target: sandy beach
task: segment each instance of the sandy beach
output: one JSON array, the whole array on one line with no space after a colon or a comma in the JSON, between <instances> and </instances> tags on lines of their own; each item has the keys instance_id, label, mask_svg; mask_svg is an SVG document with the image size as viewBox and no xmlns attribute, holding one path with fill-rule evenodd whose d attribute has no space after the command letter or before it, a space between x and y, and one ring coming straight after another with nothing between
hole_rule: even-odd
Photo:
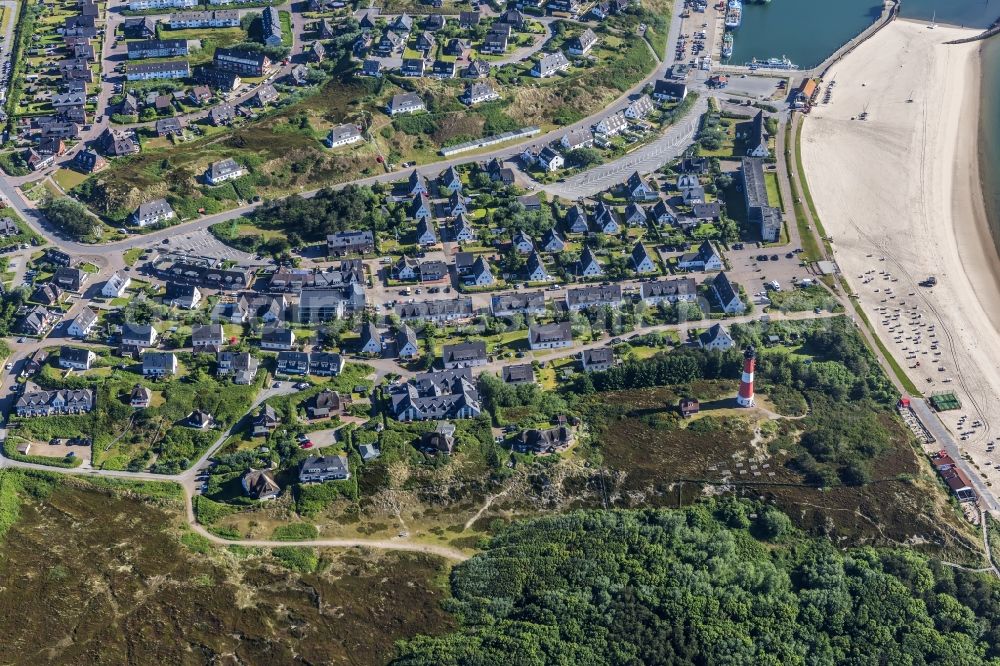
<instances>
[{"instance_id":1,"label":"sandy beach","mask_svg":"<svg viewBox=\"0 0 1000 666\"><path fill-rule=\"evenodd\" d=\"M804 122L802 133L802 162L821 222L834 240L836 259L881 338L924 395L953 390L962 401L963 409L942 414L943 420L987 481L1000 482L1000 456L989 449L1000 435L1000 412L996 408L1000 390L1000 265L987 225L978 173L977 144L980 85L978 43L948 46L943 43L978 31L896 20L833 67L823 84L835 81L829 104L819 103ZM921 287L918 283L932 275L939 281L934 288Z\"/></svg>"}]
</instances>

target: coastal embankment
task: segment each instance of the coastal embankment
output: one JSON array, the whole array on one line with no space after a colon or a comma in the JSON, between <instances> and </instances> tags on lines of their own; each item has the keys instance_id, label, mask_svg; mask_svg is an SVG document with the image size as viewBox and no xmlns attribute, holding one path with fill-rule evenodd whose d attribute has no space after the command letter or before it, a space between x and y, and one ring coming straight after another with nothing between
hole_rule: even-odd
<instances>
[{"instance_id":1,"label":"coastal embankment","mask_svg":"<svg viewBox=\"0 0 1000 666\"><path fill-rule=\"evenodd\" d=\"M883 28L832 67L824 80L836 82L832 103L817 105L804 122L801 145L803 165L819 216L833 240L836 259L881 338L923 393L955 392L963 408L941 416L986 479L1000 482L1000 472L988 465L990 444L1000 433L1000 414L993 408L1000 394L1000 263L989 230L979 172L980 42L946 45L981 33L975 30L898 20ZM932 289L918 284L932 275L938 282Z\"/></svg>"}]
</instances>

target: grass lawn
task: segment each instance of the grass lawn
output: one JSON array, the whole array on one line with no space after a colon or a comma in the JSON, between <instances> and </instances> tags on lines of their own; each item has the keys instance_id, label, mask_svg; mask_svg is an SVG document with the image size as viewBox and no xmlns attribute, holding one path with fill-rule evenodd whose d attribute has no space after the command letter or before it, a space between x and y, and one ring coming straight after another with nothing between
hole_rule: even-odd
<instances>
[{"instance_id":1,"label":"grass lawn","mask_svg":"<svg viewBox=\"0 0 1000 666\"><path fill-rule=\"evenodd\" d=\"M62 168L55 172L53 177L56 182L64 191L68 191L84 182L88 176L74 170Z\"/></svg>"},{"instance_id":2,"label":"grass lawn","mask_svg":"<svg viewBox=\"0 0 1000 666\"><path fill-rule=\"evenodd\" d=\"M768 204L774 207L783 208L783 204L778 183L777 174L773 172L765 172L765 183L767 192Z\"/></svg>"},{"instance_id":3,"label":"grass lawn","mask_svg":"<svg viewBox=\"0 0 1000 666\"><path fill-rule=\"evenodd\" d=\"M133 266L138 260L144 250L143 248L131 248L123 253L123 259L127 266Z\"/></svg>"}]
</instances>

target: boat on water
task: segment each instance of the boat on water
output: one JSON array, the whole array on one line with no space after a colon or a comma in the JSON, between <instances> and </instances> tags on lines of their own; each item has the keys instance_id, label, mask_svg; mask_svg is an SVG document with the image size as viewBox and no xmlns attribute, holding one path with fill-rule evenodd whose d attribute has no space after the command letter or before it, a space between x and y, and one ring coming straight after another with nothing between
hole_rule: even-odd
<instances>
[{"instance_id":1,"label":"boat on water","mask_svg":"<svg viewBox=\"0 0 1000 666\"><path fill-rule=\"evenodd\" d=\"M734 37L731 32L726 32L723 37L721 51L721 56L723 59L727 59L731 57L733 52Z\"/></svg>"},{"instance_id":2,"label":"boat on water","mask_svg":"<svg viewBox=\"0 0 1000 666\"><path fill-rule=\"evenodd\" d=\"M728 28L737 28L741 25L742 17L742 0L729 0L725 17L725 26Z\"/></svg>"},{"instance_id":3,"label":"boat on water","mask_svg":"<svg viewBox=\"0 0 1000 666\"><path fill-rule=\"evenodd\" d=\"M798 65L794 64L787 57L783 56L779 58L772 57L765 60L760 60L753 58L750 62L745 64L750 70L765 69L792 70L799 69Z\"/></svg>"}]
</instances>

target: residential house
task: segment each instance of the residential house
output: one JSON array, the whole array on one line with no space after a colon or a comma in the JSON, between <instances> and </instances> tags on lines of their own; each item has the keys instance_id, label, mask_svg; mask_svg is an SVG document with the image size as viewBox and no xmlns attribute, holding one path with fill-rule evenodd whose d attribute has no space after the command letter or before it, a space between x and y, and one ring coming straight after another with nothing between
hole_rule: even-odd
<instances>
[{"instance_id":1,"label":"residential house","mask_svg":"<svg viewBox=\"0 0 1000 666\"><path fill-rule=\"evenodd\" d=\"M529 254L535 251L534 241L523 231L517 231L512 238L512 247L518 252L522 254Z\"/></svg>"},{"instance_id":2,"label":"residential house","mask_svg":"<svg viewBox=\"0 0 1000 666\"><path fill-rule=\"evenodd\" d=\"M466 367L435 372L419 373L407 382L391 386L389 394L390 412L398 421L467 418L474 418L482 413L479 394L473 379L471 369Z\"/></svg>"},{"instance_id":3,"label":"residential house","mask_svg":"<svg viewBox=\"0 0 1000 666\"><path fill-rule=\"evenodd\" d=\"M544 146L538 153L536 157L537 162L546 172L554 172L560 170L565 165L565 161L562 155L549 146Z\"/></svg>"},{"instance_id":4,"label":"residential house","mask_svg":"<svg viewBox=\"0 0 1000 666\"><path fill-rule=\"evenodd\" d=\"M622 305L622 289L620 284L603 284L570 289L566 290L566 307L572 311L577 311L592 307L598 308L609 307L616 309Z\"/></svg>"},{"instance_id":5,"label":"residential house","mask_svg":"<svg viewBox=\"0 0 1000 666\"><path fill-rule=\"evenodd\" d=\"M706 331L700 334L698 340L701 347L707 350L721 351L725 351L734 347L735 343L733 339L729 333L722 325L717 323Z\"/></svg>"},{"instance_id":6,"label":"residential house","mask_svg":"<svg viewBox=\"0 0 1000 666\"><path fill-rule=\"evenodd\" d=\"M341 354L330 352L322 352L312 351L309 356L309 373L319 376L339 376L343 370L346 364L346 360Z\"/></svg>"},{"instance_id":7,"label":"residential house","mask_svg":"<svg viewBox=\"0 0 1000 666\"><path fill-rule=\"evenodd\" d=\"M209 185L218 185L231 180L237 179L247 174L247 170L241 165L231 158L227 158L222 160L211 163L205 174L205 179Z\"/></svg>"},{"instance_id":8,"label":"residential house","mask_svg":"<svg viewBox=\"0 0 1000 666\"><path fill-rule=\"evenodd\" d=\"M134 138L134 134L130 132L123 132L113 131L109 127L97 138L97 147L106 155L114 157L119 157L138 153L141 149L138 143Z\"/></svg>"},{"instance_id":9,"label":"residential house","mask_svg":"<svg viewBox=\"0 0 1000 666\"><path fill-rule=\"evenodd\" d=\"M350 123L334 126L328 133L326 140L326 145L330 148L335 148L340 146L352 144L362 140L362 135L358 127Z\"/></svg>"},{"instance_id":10,"label":"residential house","mask_svg":"<svg viewBox=\"0 0 1000 666\"><path fill-rule=\"evenodd\" d=\"M723 312L730 314L742 314L745 310L745 306L739 295L738 289L729 279L725 272L720 272L711 280L711 289Z\"/></svg>"},{"instance_id":11,"label":"residential house","mask_svg":"<svg viewBox=\"0 0 1000 666\"><path fill-rule=\"evenodd\" d=\"M150 348L155 346L158 336L156 330L151 326L147 324L138 324L126 322L121 328L121 345L129 347L133 347L141 349Z\"/></svg>"},{"instance_id":12,"label":"residential house","mask_svg":"<svg viewBox=\"0 0 1000 666\"><path fill-rule=\"evenodd\" d=\"M146 387L140 384L136 384L130 393L129 402L131 407L136 408L149 408L153 396L151 391Z\"/></svg>"},{"instance_id":13,"label":"residential house","mask_svg":"<svg viewBox=\"0 0 1000 666\"><path fill-rule=\"evenodd\" d=\"M283 40L282 33L282 27L278 11L275 7L271 6L265 8L261 14L262 22L262 41L269 46L280 46Z\"/></svg>"},{"instance_id":14,"label":"residential house","mask_svg":"<svg viewBox=\"0 0 1000 666\"><path fill-rule=\"evenodd\" d=\"M72 347L64 346L60 348L59 361L59 367L65 369L84 370L89 370L96 359L96 355L92 350Z\"/></svg>"},{"instance_id":15,"label":"residential house","mask_svg":"<svg viewBox=\"0 0 1000 666\"><path fill-rule=\"evenodd\" d=\"M491 310L494 316L533 315L545 314L546 310L545 292L541 291L503 294L491 297Z\"/></svg>"},{"instance_id":16,"label":"residential house","mask_svg":"<svg viewBox=\"0 0 1000 666\"><path fill-rule=\"evenodd\" d=\"M658 189L640 176L637 171L630 176L625 185L628 196L632 201L639 202L655 201L659 199Z\"/></svg>"},{"instance_id":17,"label":"residential house","mask_svg":"<svg viewBox=\"0 0 1000 666\"><path fill-rule=\"evenodd\" d=\"M624 115L627 119L634 120L641 120L645 118L654 111L654 107L652 101L648 95L643 94L639 97L630 103L624 111Z\"/></svg>"},{"instance_id":18,"label":"residential house","mask_svg":"<svg viewBox=\"0 0 1000 666\"><path fill-rule=\"evenodd\" d=\"M484 365L488 362L485 341L472 341L443 346L442 357L444 368L449 369L473 367Z\"/></svg>"},{"instance_id":19,"label":"residential house","mask_svg":"<svg viewBox=\"0 0 1000 666\"><path fill-rule=\"evenodd\" d=\"M262 108L266 107L269 104L275 102L279 98L279 94L275 88L269 84L265 84L258 87L255 94L250 101L256 106Z\"/></svg>"},{"instance_id":20,"label":"residential house","mask_svg":"<svg viewBox=\"0 0 1000 666\"><path fill-rule=\"evenodd\" d=\"M512 443L513 450L521 454L531 453L538 455L545 455L557 453L566 450L572 443L573 439L571 429L564 425L543 429L529 429L521 431Z\"/></svg>"},{"instance_id":21,"label":"residential house","mask_svg":"<svg viewBox=\"0 0 1000 666\"><path fill-rule=\"evenodd\" d=\"M387 111L390 116L393 116L405 113L414 113L426 110L424 102L417 93L412 92L408 92L394 95L387 107Z\"/></svg>"},{"instance_id":22,"label":"residential house","mask_svg":"<svg viewBox=\"0 0 1000 666\"><path fill-rule=\"evenodd\" d=\"M134 64L130 63L125 65L126 69L126 80L130 81L147 80L178 79L190 77L190 69L188 61L184 60Z\"/></svg>"},{"instance_id":23,"label":"residential house","mask_svg":"<svg viewBox=\"0 0 1000 666\"><path fill-rule=\"evenodd\" d=\"M355 230L340 232L327 236L327 252L328 256L342 257L351 254L370 254L375 251L374 236L370 230Z\"/></svg>"},{"instance_id":24,"label":"residential house","mask_svg":"<svg viewBox=\"0 0 1000 666\"><path fill-rule=\"evenodd\" d=\"M141 227L145 227L175 218L176 214L168 202L163 198L159 198L140 204L132 216L132 223L137 226Z\"/></svg>"},{"instance_id":25,"label":"residential house","mask_svg":"<svg viewBox=\"0 0 1000 666\"><path fill-rule=\"evenodd\" d=\"M70 167L82 173L87 174L95 173L101 170L107 166L106 160L95 151L87 148L76 153L70 162Z\"/></svg>"},{"instance_id":26,"label":"residential house","mask_svg":"<svg viewBox=\"0 0 1000 666\"><path fill-rule=\"evenodd\" d=\"M565 150L570 151L583 148L588 148L594 146L594 135L589 129L583 128L571 130L562 136L560 140L560 144Z\"/></svg>"},{"instance_id":27,"label":"residential house","mask_svg":"<svg viewBox=\"0 0 1000 666\"><path fill-rule=\"evenodd\" d=\"M208 352L217 353L225 343L222 324L195 325L192 329L192 348L195 353L204 352Z\"/></svg>"},{"instance_id":28,"label":"residential house","mask_svg":"<svg viewBox=\"0 0 1000 666\"><path fill-rule=\"evenodd\" d=\"M566 70L570 67L569 61L560 50L554 53L545 55L534 65L530 71L530 75L537 78L546 78Z\"/></svg>"},{"instance_id":29,"label":"residential house","mask_svg":"<svg viewBox=\"0 0 1000 666\"><path fill-rule=\"evenodd\" d=\"M651 281L642 283L640 292L642 300L648 305L652 306L662 303L693 302L697 300L697 285L693 277Z\"/></svg>"},{"instance_id":30,"label":"residential house","mask_svg":"<svg viewBox=\"0 0 1000 666\"><path fill-rule=\"evenodd\" d=\"M759 111L748 125L746 130L738 133L737 138L742 140L744 144L747 156L754 158L766 158L770 156L770 152L768 144L768 136L765 127L763 111Z\"/></svg>"},{"instance_id":31,"label":"residential house","mask_svg":"<svg viewBox=\"0 0 1000 666\"><path fill-rule=\"evenodd\" d=\"M583 207L579 204L575 204L568 209L566 219L566 225L569 232L574 233L586 233L589 229L589 219L587 213Z\"/></svg>"},{"instance_id":32,"label":"residential house","mask_svg":"<svg viewBox=\"0 0 1000 666\"><path fill-rule=\"evenodd\" d=\"M167 282L163 303L184 309L192 310L197 309L202 299L202 294L199 288L193 285L175 282Z\"/></svg>"},{"instance_id":33,"label":"residential house","mask_svg":"<svg viewBox=\"0 0 1000 666\"><path fill-rule=\"evenodd\" d=\"M310 363L309 354L305 352L291 351L279 351L276 364L277 373L285 375L304 375L309 374L310 368Z\"/></svg>"},{"instance_id":34,"label":"residential house","mask_svg":"<svg viewBox=\"0 0 1000 666\"><path fill-rule=\"evenodd\" d=\"M657 80L654 85L653 98L659 101L681 101L686 98L688 91L686 84L682 82L667 80Z\"/></svg>"},{"instance_id":35,"label":"residential house","mask_svg":"<svg viewBox=\"0 0 1000 666\"><path fill-rule=\"evenodd\" d=\"M479 287L491 286L496 283L488 262L480 254L476 259L472 267L469 282L473 285Z\"/></svg>"},{"instance_id":36,"label":"residential house","mask_svg":"<svg viewBox=\"0 0 1000 666\"><path fill-rule=\"evenodd\" d=\"M209 120L212 125L217 127L229 124L236 116L235 110L231 105L223 103L216 106L211 109L208 116Z\"/></svg>"},{"instance_id":37,"label":"residential house","mask_svg":"<svg viewBox=\"0 0 1000 666\"><path fill-rule=\"evenodd\" d=\"M600 201L594 211L594 226L598 232L608 235L617 234L622 230L618 218L617 213L609 206L605 202Z\"/></svg>"},{"instance_id":38,"label":"residential house","mask_svg":"<svg viewBox=\"0 0 1000 666\"><path fill-rule=\"evenodd\" d=\"M434 429L426 432L422 433L419 443L419 449L425 453L432 454L442 453L448 455L454 451L456 426L451 423L443 421L439 421Z\"/></svg>"},{"instance_id":39,"label":"residential house","mask_svg":"<svg viewBox=\"0 0 1000 666\"><path fill-rule=\"evenodd\" d=\"M30 300L39 303L46 305L56 305L63 299L63 292L61 288L54 283L47 283L38 286L31 295Z\"/></svg>"},{"instance_id":40,"label":"residential house","mask_svg":"<svg viewBox=\"0 0 1000 666\"><path fill-rule=\"evenodd\" d=\"M343 453L338 455L316 456L310 456L302 461L299 471L299 483L321 483L329 481L346 480L350 478L350 473L347 456Z\"/></svg>"},{"instance_id":41,"label":"residential house","mask_svg":"<svg viewBox=\"0 0 1000 666\"><path fill-rule=\"evenodd\" d=\"M554 253L555 252L561 252L565 247L565 242L553 227L544 233L541 242L541 248L546 252Z\"/></svg>"},{"instance_id":42,"label":"residential house","mask_svg":"<svg viewBox=\"0 0 1000 666\"><path fill-rule=\"evenodd\" d=\"M372 59L366 59L363 63L359 75L361 76L378 77L382 77L382 64L380 60Z\"/></svg>"},{"instance_id":43,"label":"residential house","mask_svg":"<svg viewBox=\"0 0 1000 666\"><path fill-rule=\"evenodd\" d=\"M179 118L174 117L158 119L155 124L155 132L158 137L162 138L170 136L183 136L183 126Z\"/></svg>"},{"instance_id":44,"label":"residential house","mask_svg":"<svg viewBox=\"0 0 1000 666\"><path fill-rule=\"evenodd\" d=\"M610 347L602 347L604 348L586 349L581 354L582 367L585 372L600 372L607 371L615 365L614 350Z\"/></svg>"},{"instance_id":45,"label":"residential house","mask_svg":"<svg viewBox=\"0 0 1000 666\"><path fill-rule=\"evenodd\" d=\"M81 269L69 267L59 267L53 275L52 281L64 290L76 292L81 292L84 286L89 279L89 274Z\"/></svg>"},{"instance_id":46,"label":"residential house","mask_svg":"<svg viewBox=\"0 0 1000 666\"><path fill-rule=\"evenodd\" d=\"M419 57L414 59L403 59L400 72L403 76L410 77L420 77L424 76L425 68L425 61Z\"/></svg>"},{"instance_id":47,"label":"residential house","mask_svg":"<svg viewBox=\"0 0 1000 666\"><path fill-rule=\"evenodd\" d=\"M397 303L394 307L395 313L404 321L431 321L438 322L459 320L471 318L474 313L471 297L459 297L454 299L447 299L413 302L415 303Z\"/></svg>"},{"instance_id":48,"label":"residential house","mask_svg":"<svg viewBox=\"0 0 1000 666\"><path fill-rule=\"evenodd\" d=\"M196 78L199 82L224 92L232 92L240 87L242 80L236 72L209 66L198 67L196 74ZM243 74L246 76L254 76L251 74Z\"/></svg>"},{"instance_id":49,"label":"residential house","mask_svg":"<svg viewBox=\"0 0 1000 666\"><path fill-rule=\"evenodd\" d=\"M452 239L458 242L473 242L476 238L475 229L464 213L457 215L452 223Z\"/></svg>"},{"instance_id":50,"label":"residential house","mask_svg":"<svg viewBox=\"0 0 1000 666\"><path fill-rule=\"evenodd\" d=\"M381 354L382 350L382 346L381 337L375 324L370 322L366 322L361 325L360 346L359 353L366 354Z\"/></svg>"},{"instance_id":51,"label":"residential house","mask_svg":"<svg viewBox=\"0 0 1000 666\"><path fill-rule=\"evenodd\" d=\"M295 335L292 330L279 325L265 327L262 332L260 345L262 349L269 350L286 351L291 350L295 342Z\"/></svg>"},{"instance_id":52,"label":"residential house","mask_svg":"<svg viewBox=\"0 0 1000 666\"><path fill-rule=\"evenodd\" d=\"M348 410L352 402L349 396L343 396L337 391L325 389L314 397L310 404L307 407L307 411L311 419L327 418L348 413Z\"/></svg>"},{"instance_id":53,"label":"residential house","mask_svg":"<svg viewBox=\"0 0 1000 666\"><path fill-rule=\"evenodd\" d=\"M722 259L710 241L707 240L702 242L697 251L692 253L687 253L678 258L677 268L683 270L716 271L724 269L724 265Z\"/></svg>"},{"instance_id":54,"label":"residential house","mask_svg":"<svg viewBox=\"0 0 1000 666\"><path fill-rule=\"evenodd\" d=\"M443 261L435 260L429 260L419 263L419 277L421 281L425 283L430 282L437 282L448 278L448 266Z\"/></svg>"},{"instance_id":55,"label":"residential house","mask_svg":"<svg viewBox=\"0 0 1000 666\"><path fill-rule=\"evenodd\" d=\"M32 391L21 394L14 405L17 416L24 418L62 414L81 414L90 412L93 408L96 396L94 391L90 389L62 389L50 391Z\"/></svg>"},{"instance_id":56,"label":"residential house","mask_svg":"<svg viewBox=\"0 0 1000 666\"><path fill-rule=\"evenodd\" d=\"M502 32L491 30L485 37L479 51L485 54L496 55L501 55L505 53L507 49L509 41L509 34Z\"/></svg>"},{"instance_id":57,"label":"residential house","mask_svg":"<svg viewBox=\"0 0 1000 666\"><path fill-rule=\"evenodd\" d=\"M617 112L609 115L600 120L594 127L594 132L604 141L619 134L627 128L627 121L621 112Z\"/></svg>"},{"instance_id":58,"label":"residential house","mask_svg":"<svg viewBox=\"0 0 1000 666\"><path fill-rule=\"evenodd\" d=\"M776 242L779 238L782 225L781 210L771 206L768 198L762 159L746 157L742 159L741 172L743 179L744 198L747 210L748 221L759 228L762 240L766 242Z\"/></svg>"},{"instance_id":59,"label":"residential house","mask_svg":"<svg viewBox=\"0 0 1000 666\"><path fill-rule=\"evenodd\" d=\"M163 377L176 374L178 367L178 362L175 354L168 352L145 352L142 357L142 372L143 376L152 377Z\"/></svg>"},{"instance_id":60,"label":"residential house","mask_svg":"<svg viewBox=\"0 0 1000 666\"><path fill-rule=\"evenodd\" d=\"M465 29L473 28L479 25L481 18L481 13L477 11L461 11L459 17L459 24L460 28Z\"/></svg>"},{"instance_id":61,"label":"residential house","mask_svg":"<svg viewBox=\"0 0 1000 666\"><path fill-rule=\"evenodd\" d=\"M490 73L490 64L486 61L476 59L478 60L471 60L468 66L462 72L462 78L475 79L487 78Z\"/></svg>"},{"instance_id":62,"label":"residential house","mask_svg":"<svg viewBox=\"0 0 1000 666\"><path fill-rule=\"evenodd\" d=\"M412 360L420 357L420 349L416 334L412 328L405 324L403 324L397 329L395 342L396 346L396 354L397 358L405 360Z\"/></svg>"},{"instance_id":63,"label":"residential house","mask_svg":"<svg viewBox=\"0 0 1000 666\"><path fill-rule=\"evenodd\" d=\"M267 437L280 425L280 421L274 408L269 404L261 405L257 413L253 418L251 424L252 432L254 437Z\"/></svg>"},{"instance_id":64,"label":"residential house","mask_svg":"<svg viewBox=\"0 0 1000 666\"><path fill-rule=\"evenodd\" d=\"M264 53L238 48L220 47L215 50L213 60L213 66L217 70L255 78L263 77L271 68L272 63L269 57Z\"/></svg>"},{"instance_id":65,"label":"residential house","mask_svg":"<svg viewBox=\"0 0 1000 666\"><path fill-rule=\"evenodd\" d=\"M490 83L486 82L467 83L463 94L460 99L465 104L471 106L481 103L493 101L500 99L500 95L493 87Z\"/></svg>"},{"instance_id":66,"label":"residential house","mask_svg":"<svg viewBox=\"0 0 1000 666\"><path fill-rule=\"evenodd\" d=\"M585 56L596 44L598 39L595 33L589 28L579 35L569 40L567 50L570 55L577 56Z\"/></svg>"},{"instance_id":67,"label":"residential house","mask_svg":"<svg viewBox=\"0 0 1000 666\"><path fill-rule=\"evenodd\" d=\"M501 372L501 378L504 384L512 385L531 384L535 382L534 366L530 363L507 365L502 367Z\"/></svg>"},{"instance_id":68,"label":"residential house","mask_svg":"<svg viewBox=\"0 0 1000 666\"><path fill-rule=\"evenodd\" d=\"M460 39L456 38L448 39L443 48L444 55L451 56L458 58L463 58L466 48L465 43Z\"/></svg>"},{"instance_id":69,"label":"residential house","mask_svg":"<svg viewBox=\"0 0 1000 666\"><path fill-rule=\"evenodd\" d=\"M256 377L259 367L259 360L255 358L248 352L235 352L221 351L216 354L217 364L216 374L219 378L232 376L234 385L247 385L252 384Z\"/></svg>"},{"instance_id":70,"label":"residential house","mask_svg":"<svg viewBox=\"0 0 1000 666\"><path fill-rule=\"evenodd\" d=\"M416 227L416 242L422 246L426 247L434 245L438 242L433 223L429 222L429 217L420 217Z\"/></svg>"},{"instance_id":71,"label":"residential house","mask_svg":"<svg viewBox=\"0 0 1000 666\"><path fill-rule=\"evenodd\" d=\"M545 266L540 254L536 251L531 253L527 261L526 270L527 280L530 282L537 282L548 281L552 279Z\"/></svg>"},{"instance_id":72,"label":"residential house","mask_svg":"<svg viewBox=\"0 0 1000 666\"><path fill-rule=\"evenodd\" d=\"M579 277L586 278L593 278L602 276L604 273L603 268L589 247L585 247L577 263L576 273Z\"/></svg>"},{"instance_id":73,"label":"residential house","mask_svg":"<svg viewBox=\"0 0 1000 666\"><path fill-rule=\"evenodd\" d=\"M67 333L73 337L84 338L88 335L96 324L98 319L96 313L88 307L84 307L81 311L72 321L67 329Z\"/></svg>"},{"instance_id":74,"label":"residential house","mask_svg":"<svg viewBox=\"0 0 1000 666\"><path fill-rule=\"evenodd\" d=\"M241 484L245 494L252 499L257 500L268 500L276 498L280 494L281 489L274 479L270 470L259 470L249 469L241 478Z\"/></svg>"},{"instance_id":75,"label":"residential house","mask_svg":"<svg viewBox=\"0 0 1000 666\"><path fill-rule=\"evenodd\" d=\"M528 341L531 350L566 348L573 346L572 328L569 322L556 323L543 325L533 324L529 327Z\"/></svg>"},{"instance_id":76,"label":"residential house","mask_svg":"<svg viewBox=\"0 0 1000 666\"><path fill-rule=\"evenodd\" d=\"M642 242L637 242L633 248L630 259L633 270L641 274L654 273L659 271L653 259Z\"/></svg>"},{"instance_id":77,"label":"residential house","mask_svg":"<svg viewBox=\"0 0 1000 666\"><path fill-rule=\"evenodd\" d=\"M648 218L646 210L635 202L627 204L624 215L624 221L627 226L645 226Z\"/></svg>"}]
</instances>

